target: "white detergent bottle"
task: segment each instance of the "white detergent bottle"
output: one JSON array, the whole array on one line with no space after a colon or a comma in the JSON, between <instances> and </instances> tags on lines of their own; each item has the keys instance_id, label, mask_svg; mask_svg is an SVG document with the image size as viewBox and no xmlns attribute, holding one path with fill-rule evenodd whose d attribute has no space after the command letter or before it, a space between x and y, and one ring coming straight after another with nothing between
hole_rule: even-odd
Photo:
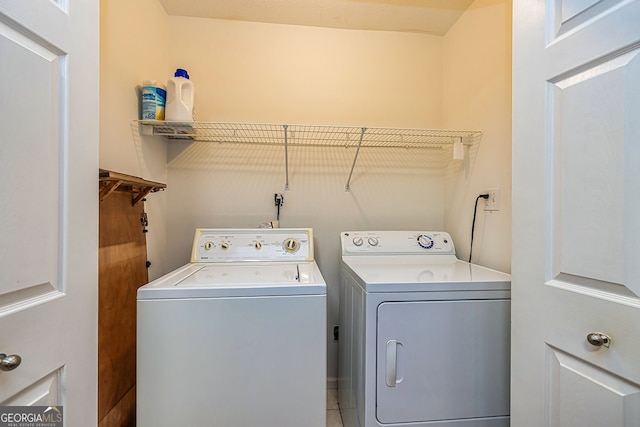
<instances>
[{"instance_id":1,"label":"white detergent bottle","mask_svg":"<svg viewBox=\"0 0 640 427\"><path fill-rule=\"evenodd\" d=\"M178 68L175 73L174 77L169 79L167 85L167 98L165 110L165 120L169 121L194 122L194 87L193 83L189 78L188 71Z\"/></svg>"}]
</instances>

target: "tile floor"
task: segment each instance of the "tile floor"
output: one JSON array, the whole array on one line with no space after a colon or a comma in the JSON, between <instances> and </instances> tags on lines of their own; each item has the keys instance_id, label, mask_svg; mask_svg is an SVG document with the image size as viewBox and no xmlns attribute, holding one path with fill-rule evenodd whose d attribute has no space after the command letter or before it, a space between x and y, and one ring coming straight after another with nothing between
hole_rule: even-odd
<instances>
[{"instance_id":1,"label":"tile floor","mask_svg":"<svg viewBox=\"0 0 640 427\"><path fill-rule=\"evenodd\" d=\"M327 389L327 420L326 427L343 427L343 425L338 405L337 396L337 389Z\"/></svg>"}]
</instances>

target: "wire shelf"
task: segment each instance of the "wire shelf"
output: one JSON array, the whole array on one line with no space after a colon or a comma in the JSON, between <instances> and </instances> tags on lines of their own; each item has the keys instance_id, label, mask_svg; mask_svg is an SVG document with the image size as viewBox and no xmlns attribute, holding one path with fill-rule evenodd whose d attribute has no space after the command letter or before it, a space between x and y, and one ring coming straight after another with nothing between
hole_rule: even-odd
<instances>
[{"instance_id":1,"label":"wire shelf","mask_svg":"<svg viewBox=\"0 0 640 427\"><path fill-rule=\"evenodd\" d=\"M418 129L384 128L344 126L259 124L202 122L173 122L144 120L139 122L143 128L143 134L148 135L162 136L173 139L230 143L280 145L343 147L359 146L363 147L394 147L413 148L436 147L461 142L465 145L470 145L481 138L481 131L432 130Z\"/></svg>"},{"instance_id":2,"label":"wire shelf","mask_svg":"<svg viewBox=\"0 0 640 427\"><path fill-rule=\"evenodd\" d=\"M367 147L388 148L441 148L458 145L470 146L480 141L482 135L481 131L436 130L343 126L234 123L198 122L177 122L146 120L140 120L140 133L144 135L162 136L174 140L184 140L226 143L272 145L283 145L285 150L286 172L285 189L289 190L288 163L288 146L356 147L352 166L345 188L346 192L350 190L350 183L360 150Z\"/></svg>"}]
</instances>

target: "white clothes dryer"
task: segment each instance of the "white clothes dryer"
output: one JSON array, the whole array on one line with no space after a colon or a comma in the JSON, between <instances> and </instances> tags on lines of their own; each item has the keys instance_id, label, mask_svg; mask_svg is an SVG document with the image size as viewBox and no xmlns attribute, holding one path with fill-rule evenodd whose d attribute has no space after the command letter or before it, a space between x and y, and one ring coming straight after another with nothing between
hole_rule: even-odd
<instances>
[{"instance_id":1,"label":"white clothes dryer","mask_svg":"<svg viewBox=\"0 0 640 427\"><path fill-rule=\"evenodd\" d=\"M509 427L510 315L510 275L458 260L450 234L442 232L375 231L341 232L342 261L341 275L338 399L345 427Z\"/></svg>"},{"instance_id":2,"label":"white clothes dryer","mask_svg":"<svg viewBox=\"0 0 640 427\"><path fill-rule=\"evenodd\" d=\"M313 257L313 237L311 229L197 229L195 235L190 263L140 288L137 295L137 427L213 426L253 427L262 425L326 427L326 285Z\"/></svg>"}]
</instances>

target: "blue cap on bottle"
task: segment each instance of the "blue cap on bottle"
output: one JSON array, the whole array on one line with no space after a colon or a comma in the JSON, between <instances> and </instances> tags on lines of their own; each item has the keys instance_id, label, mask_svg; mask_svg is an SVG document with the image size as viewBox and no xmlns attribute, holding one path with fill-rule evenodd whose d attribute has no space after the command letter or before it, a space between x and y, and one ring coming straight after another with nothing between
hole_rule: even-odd
<instances>
[{"instance_id":1,"label":"blue cap on bottle","mask_svg":"<svg viewBox=\"0 0 640 427\"><path fill-rule=\"evenodd\" d=\"M183 77L187 79L189 79L189 76L187 70L182 69L178 68L175 73L174 76L175 77Z\"/></svg>"}]
</instances>

